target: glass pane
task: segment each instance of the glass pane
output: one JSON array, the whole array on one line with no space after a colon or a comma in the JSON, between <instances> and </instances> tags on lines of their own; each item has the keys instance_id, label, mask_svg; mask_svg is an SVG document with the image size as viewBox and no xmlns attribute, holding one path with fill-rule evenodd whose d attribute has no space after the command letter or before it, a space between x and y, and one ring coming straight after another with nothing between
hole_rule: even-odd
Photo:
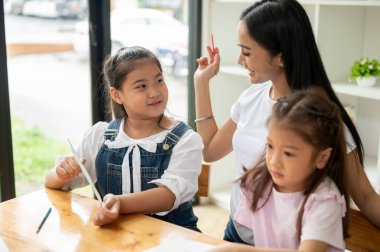
<instances>
[{"instance_id":1,"label":"glass pane","mask_svg":"<svg viewBox=\"0 0 380 252\"><path fill-rule=\"evenodd\" d=\"M45 174L53 167L55 158L59 155L64 155L69 153L66 139L69 138L74 144L78 144L83 134L91 126L90 93L90 78L88 62L74 51L74 41L75 25L81 20L87 19L87 0L6 0L4 4L7 51L8 57L8 73L11 109L13 146L16 183L16 195L20 195L43 187Z\"/></svg>"}]
</instances>

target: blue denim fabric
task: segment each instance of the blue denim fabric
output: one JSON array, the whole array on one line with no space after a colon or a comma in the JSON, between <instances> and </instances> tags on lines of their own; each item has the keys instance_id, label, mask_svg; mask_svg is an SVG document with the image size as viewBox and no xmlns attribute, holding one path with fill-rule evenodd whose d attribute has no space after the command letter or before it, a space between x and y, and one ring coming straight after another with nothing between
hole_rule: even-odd
<instances>
[{"instance_id":1,"label":"blue denim fabric","mask_svg":"<svg viewBox=\"0 0 380 252\"><path fill-rule=\"evenodd\" d=\"M249 243L244 242L240 237L235 228L232 220L231 217L230 217L225 230L223 240L224 240L237 243L247 244Z\"/></svg>"},{"instance_id":2,"label":"blue denim fabric","mask_svg":"<svg viewBox=\"0 0 380 252\"><path fill-rule=\"evenodd\" d=\"M152 189L158 187L153 183L147 183L155 179L159 179L167 168L172 154L172 150L179 141L183 134L191 127L181 121L176 127L169 132L162 143L158 143L156 153L149 152L138 146L140 150L141 160L141 191ZM124 157L129 147L110 149L103 143L96 158L96 170L98 186L102 195L110 193L117 195L122 195L122 165ZM182 204L176 209L164 216L160 216L153 214L150 216L169 222L198 231L197 224L198 218L194 215L191 203L190 201ZM105 133L105 140L114 141L118 133L121 119L111 121ZM133 194L132 157L132 151L129 156L130 171L131 175L131 191Z\"/></svg>"}]
</instances>

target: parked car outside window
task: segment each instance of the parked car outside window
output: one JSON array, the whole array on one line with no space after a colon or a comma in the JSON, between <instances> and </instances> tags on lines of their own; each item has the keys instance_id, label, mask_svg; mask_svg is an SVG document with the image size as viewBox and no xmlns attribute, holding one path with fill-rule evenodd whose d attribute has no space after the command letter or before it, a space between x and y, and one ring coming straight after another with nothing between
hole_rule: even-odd
<instances>
[{"instance_id":1,"label":"parked car outside window","mask_svg":"<svg viewBox=\"0 0 380 252\"><path fill-rule=\"evenodd\" d=\"M23 13L23 9L24 5L27 0L7 0L4 4L4 12L10 14L18 15L22 15Z\"/></svg>"},{"instance_id":2,"label":"parked car outside window","mask_svg":"<svg viewBox=\"0 0 380 252\"><path fill-rule=\"evenodd\" d=\"M131 46L142 46L148 48L157 54L166 70L175 75L187 75L188 37L188 27L169 15L161 11L150 9L138 8L140 9L116 10L112 11L111 16L111 31L112 53L122 47ZM89 34L88 36L89 27L87 21L81 21L76 24L74 39L73 43L75 52L88 55L89 51Z\"/></svg>"},{"instance_id":3,"label":"parked car outside window","mask_svg":"<svg viewBox=\"0 0 380 252\"><path fill-rule=\"evenodd\" d=\"M24 0L24 2L20 14L28 16L33 16L47 18L63 18L78 19L82 19L87 11L87 5L85 0ZM20 0L7 0L10 1L22 1Z\"/></svg>"}]
</instances>

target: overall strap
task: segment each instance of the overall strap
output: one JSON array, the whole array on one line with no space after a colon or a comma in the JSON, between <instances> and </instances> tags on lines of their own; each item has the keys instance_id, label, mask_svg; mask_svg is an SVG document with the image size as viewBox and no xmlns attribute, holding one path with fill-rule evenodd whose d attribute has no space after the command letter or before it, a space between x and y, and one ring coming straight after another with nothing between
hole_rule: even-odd
<instances>
[{"instance_id":1,"label":"overall strap","mask_svg":"<svg viewBox=\"0 0 380 252\"><path fill-rule=\"evenodd\" d=\"M180 138L184 135L186 131L190 129L191 127L183 122L181 122L175 126L166 136L163 143L163 149L167 150L170 149L174 148L175 145L179 142Z\"/></svg>"},{"instance_id":2,"label":"overall strap","mask_svg":"<svg viewBox=\"0 0 380 252\"><path fill-rule=\"evenodd\" d=\"M117 119L113 120L109 123L109 125L104 134L105 141L106 140L114 141L118 133L120 126L120 124L122 120L122 118Z\"/></svg>"}]
</instances>

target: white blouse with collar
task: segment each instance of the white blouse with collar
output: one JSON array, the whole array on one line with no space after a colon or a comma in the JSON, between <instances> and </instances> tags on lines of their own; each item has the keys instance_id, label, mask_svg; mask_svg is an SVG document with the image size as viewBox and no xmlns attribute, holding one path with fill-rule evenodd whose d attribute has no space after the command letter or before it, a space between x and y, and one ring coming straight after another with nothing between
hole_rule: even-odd
<instances>
[{"instance_id":1,"label":"white blouse with collar","mask_svg":"<svg viewBox=\"0 0 380 252\"><path fill-rule=\"evenodd\" d=\"M194 196L198 189L198 179L201 169L203 143L199 134L190 129L182 136L180 140L173 149L171 158L168 167L160 178L152 181L149 183L164 185L172 191L176 198L173 207L170 211L158 213L163 216L183 203L191 200ZM166 130L142 139L134 139L129 137L123 130L124 120L120 124L119 132L114 142L105 141L109 148L117 148L128 147L122 166L128 168L127 172L123 171L122 185L123 193L129 193L130 184L129 161L128 154L132 151L132 159L134 170L133 178L134 184L134 192L140 191L140 155L139 148L132 148L138 145L148 151L155 152L156 144L162 142L170 130ZM92 180L96 181L95 159L100 148L104 141L104 134L109 124L106 122L98 122L89 129L85 134L77 150L78 155L86 161L84 165L88 171ZM79 188L88 184L82 173L71 181L62 188L68 190ZM56 167L64 157L61 156L56 159Z\"/></svg>"}]
</instances>

